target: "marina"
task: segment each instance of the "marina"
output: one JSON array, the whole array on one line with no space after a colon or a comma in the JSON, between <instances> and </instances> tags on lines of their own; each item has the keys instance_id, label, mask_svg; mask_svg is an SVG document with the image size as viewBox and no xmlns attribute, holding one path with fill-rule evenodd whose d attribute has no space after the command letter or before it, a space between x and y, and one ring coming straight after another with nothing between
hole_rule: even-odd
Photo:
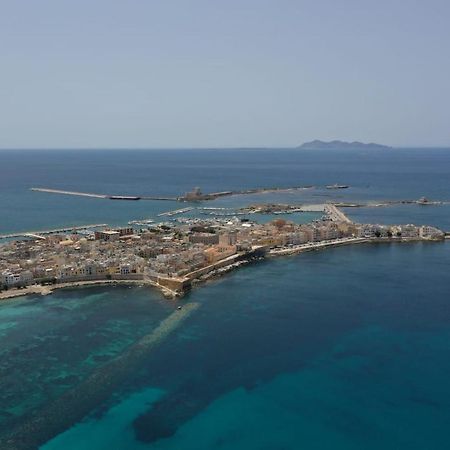
<instances>
[{"instance_id":1,"label":"marina","mask_svg":"<svg viewBox=\"0 0 450 450\"><path fill-rule=\"evenodd\" d=\"M131 220L127 222L128 225L132 225L145 226L149 225L155 222L154 221L154 220L150 218L146 219L143 219Z\"/></svg>"}]
</instances>

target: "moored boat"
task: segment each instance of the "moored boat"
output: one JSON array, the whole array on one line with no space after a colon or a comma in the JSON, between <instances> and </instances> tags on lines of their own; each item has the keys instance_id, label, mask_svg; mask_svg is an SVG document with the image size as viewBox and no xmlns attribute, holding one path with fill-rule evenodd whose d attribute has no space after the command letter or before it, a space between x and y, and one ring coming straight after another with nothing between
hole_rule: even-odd
<instances>
[{"instance_id":1,"label":"moored boat","mask_svg":"<svg viewBox=\"0 0 450 450\"><path fill-rule=\"evenodd\" d=\"M348 185L334 184L332 185L328 185L327 184L326 189L345 189L350 187Z\"/></svg>"}]
</instances>

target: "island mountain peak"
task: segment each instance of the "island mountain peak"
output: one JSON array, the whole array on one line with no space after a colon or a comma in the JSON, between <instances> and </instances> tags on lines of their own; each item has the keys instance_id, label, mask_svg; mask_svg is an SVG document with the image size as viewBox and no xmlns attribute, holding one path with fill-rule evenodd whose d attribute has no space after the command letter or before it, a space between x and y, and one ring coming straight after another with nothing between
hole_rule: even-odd
<instances>
[{"instance_id":1,"label":"island mountain peak","mask_svg":"<svg viewBox=\"0 0 450 450\"><path fill-rule=\"evenodd\" d=\"M306 142L296 148L310 150L321 150L328 149L335 150L358 149L391 149L392 147L375 143L364 143L357 141L349 142L337 140L330 141L312 140L314 141Z\"/></svg>"}]
</instances>

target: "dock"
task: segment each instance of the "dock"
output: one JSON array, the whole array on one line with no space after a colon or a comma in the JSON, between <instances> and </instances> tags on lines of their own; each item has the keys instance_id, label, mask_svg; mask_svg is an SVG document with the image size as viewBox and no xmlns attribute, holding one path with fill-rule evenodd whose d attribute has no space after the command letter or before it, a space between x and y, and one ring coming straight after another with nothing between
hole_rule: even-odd
<instances>
[{"instance_id":1,"label":"dock","mask_svg":"<svg viewBox=\"0 0 450 450\"><path fill-rule=\"evenodd\" d=\"M45 235L77 231L98 228L105 227L109 224L89 224L91 225L72 226L61 228L48 230L34 231L28 231L6 234L0 234L0 239L6 239L22 237L30 237L36 239L45 239Z\"/></svg>"},{"instance_id":2,"label":"dock","mask_svg":"<svg viewBox=\"0 0 450 450\"><path fill-rule=\"evenodd\" d=\"M167 216L172 216L185 213L191 211L195 209L196 208L191 207L187 207L185 208L179 209L171 211L164 212L157 215L158 217Z\"/></svg>"}]
</instances>

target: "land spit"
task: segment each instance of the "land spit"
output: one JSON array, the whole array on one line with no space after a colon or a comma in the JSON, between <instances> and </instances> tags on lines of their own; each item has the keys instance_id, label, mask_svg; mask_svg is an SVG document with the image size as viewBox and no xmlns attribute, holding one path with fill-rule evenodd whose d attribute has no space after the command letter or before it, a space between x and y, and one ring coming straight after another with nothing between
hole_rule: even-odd
<instances>
[{"instance_id":1,"label":"land spit","mask_svg":"<svg viewBox=\"0 0 450 450\"><path fill-rule=\"evenodd\" d=\"M37 449L46 442L81 420L101 403L110 397L117 387L121 383L131 374L138 369L154 348L180 325L195 310L201 305L197 303L186 303L181 310L176 310L159 324L152 332L144 336L113 360L97 369L82 382L48 404L33 411L21 420L20 424L15 427L5 436L0 439L0 449L5 450L31 450Z\"/></svg>"}]
</instances>

